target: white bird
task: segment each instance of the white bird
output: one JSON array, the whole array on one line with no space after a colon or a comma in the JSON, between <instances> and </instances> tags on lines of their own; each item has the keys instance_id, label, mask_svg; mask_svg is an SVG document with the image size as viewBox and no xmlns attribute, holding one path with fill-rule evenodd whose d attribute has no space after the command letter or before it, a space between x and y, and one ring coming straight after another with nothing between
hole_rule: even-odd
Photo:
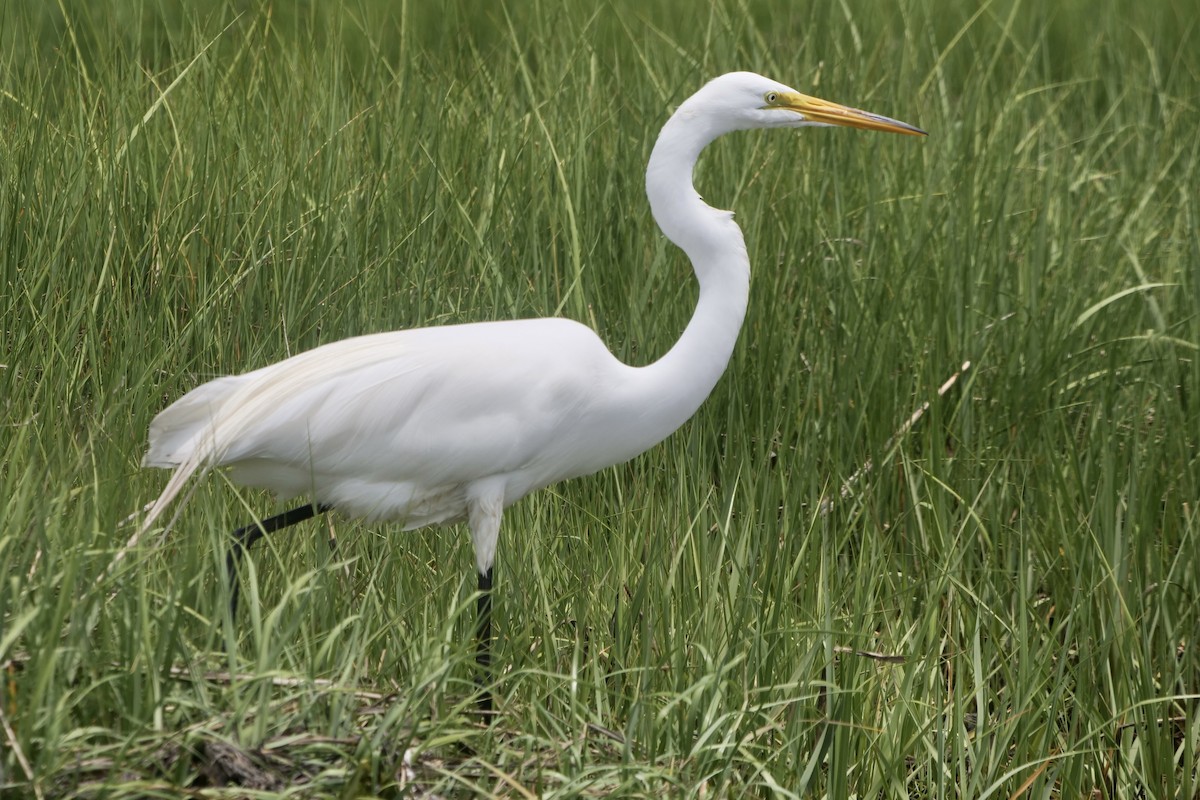
<instances>
[{"instance_id":1,"label":"white bird","mask_svg":"<svg viewBox=\"0 0 1200 800\"><path fill-rule=\"evenodd\" d=\"M727 367L747 308L750 266L743 236L731 212L707 206L692 185L693 168L702 150L717 137L736 130L836 125L923 136L923 131L896 120L814 98L756 74L738 71L715 78L681 104L662 129L648 162L646 188L652 214L664 234L688 255L699 283L699 300L691 320L675 345L655 363L639 367L619 362L591 328L567 319L547 318L428 327L355 337L327 344L249 373L213 380L190 391L152 420L144 465L176 470L143 522L139 534L149 529L195 473L226 466L234 483L273 490L280 498L307 496L310 503L238 530L228 559L231 571L242 550L264 534L333 508L346 517L397 521L406 529L468 521L479 579L479 666L490 664L490 594L502 511L536 489L632 459L667 437L695 413ZM490 694L480 701L490 711Z\"/></svg>"}]
</instances>

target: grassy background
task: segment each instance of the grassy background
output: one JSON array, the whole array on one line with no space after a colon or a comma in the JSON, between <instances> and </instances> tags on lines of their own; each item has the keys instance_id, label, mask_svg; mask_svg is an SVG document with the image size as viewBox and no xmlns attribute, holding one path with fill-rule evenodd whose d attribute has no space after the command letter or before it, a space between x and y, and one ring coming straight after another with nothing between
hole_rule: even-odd
<instances>
[{"instance_id":1,"label":"grassy background","mask_svg":"<svg viewBox=\"0 0 1200 800\"><path fill-rule=\"evenodd\" d=\"M1200 33L1191 3L899 1L553 4L298 2L60 2L0 4L0 561L0 663L3 669L0 793L10 796L253 796L499 796L1194 797L1200 792L1200 463ZM330 563L323 523L311 523L257 549L239 622L229 620L220 565L226 532L276 505L212 476L200 485L172 532L105 572L132 529L128 516L158 493L166 474L138 468L151 416L196 383L349 335L415 325L560 314L592 324L621 358L643 364L665 352L686 323L696 294L684 258L655 231L642 194L643 163L668 110L709 77L733 69L756 69L802 90L913 122L931 132L926 141L843 130L731 135L705 154L697 183L713 204L737 209L755 268L749 317L728 373L693 422L635 462L539 493L508 511L496 570L500 720L487 729L469 718L474 584L468 535L457 528L413 534L337 521L339 561ZM902 437L895 431L927 399L930 411ZM967 360L972 366L942 398L935 390Z\"/></svg>"}]
</instances>

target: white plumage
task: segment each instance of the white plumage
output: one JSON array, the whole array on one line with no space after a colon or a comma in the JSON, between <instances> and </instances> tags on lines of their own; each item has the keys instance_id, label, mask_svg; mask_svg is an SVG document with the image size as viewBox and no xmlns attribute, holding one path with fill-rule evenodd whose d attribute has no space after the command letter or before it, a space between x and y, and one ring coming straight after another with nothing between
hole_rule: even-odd
<instances>
[{"instance_id":1,"label":"white plumage","mask_svg":"<svg viewBox=\"0 0 1200 800\"><path fill-rule=\"evenodd\" d=\"M661 131L647 167L646 186L652 212L663 233L688 254L701 287L694 316L673 349L651 365L633 368L616 360L592 330L564 319L540 319L445 326L363 336L328 344L243 375L217 379L194 389L154 418L144 464L176 470L141 526L148 530L194 474L213 467L229 467L234 482L271 489L283 498L302 495L351 517L396 520L406 528L468 520L481 576L492 568L502 509L541 487L630 459L668 436L692 415L714 387L730 358L746 309L750 268L743 237L730 212L706 206L692 186L692 170L702 149L718 136L739 129L833 124L904 133L922 133L904 123L811 98L753 73L731 73L710 82L681 105Z\"/></svg>"}]
</instances>

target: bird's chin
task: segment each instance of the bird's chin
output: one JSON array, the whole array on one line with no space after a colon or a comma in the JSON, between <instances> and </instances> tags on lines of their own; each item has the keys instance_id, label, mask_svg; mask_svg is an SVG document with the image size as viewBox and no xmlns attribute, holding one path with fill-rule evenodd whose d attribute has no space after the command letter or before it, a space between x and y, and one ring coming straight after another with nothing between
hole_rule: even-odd
<instances>
[{"instance_id":1,"label":"bird's chin","mask_svg":"<svg viewBox=\"0 0 1200 800\"><path fill-rule=\"evenodd\" d=\"M788 117L774 118L767 121L763 127L781 129L799 128L811 126L818 123L813 123L798 115L795 115L789 118Z\"/></svg>"}]
</instances>

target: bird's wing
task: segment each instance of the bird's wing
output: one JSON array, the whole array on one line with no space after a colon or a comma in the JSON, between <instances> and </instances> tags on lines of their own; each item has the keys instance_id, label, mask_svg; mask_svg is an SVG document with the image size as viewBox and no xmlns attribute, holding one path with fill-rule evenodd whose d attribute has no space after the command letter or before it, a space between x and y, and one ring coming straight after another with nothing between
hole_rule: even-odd
<instances>
[{"instance_id":1,"label":"bird's wing","mask_svg":"<svg viewBox=\"0 0 1200 800\"><path fill-rule=\"evenodd\" d=\"M176 467L174 473L142 524L146 531L198 470L251 460L303 468L318 476L345 476L387 482L419 480L431 486L468 481L518 468L538 456L559 427L596 393L597 368L615 361L591 330L567 320L550 319L427 328L357 337L326 345L245 375L218 379L191 391L154 420L145 464Z\"/></svg>"}]
</instances>

